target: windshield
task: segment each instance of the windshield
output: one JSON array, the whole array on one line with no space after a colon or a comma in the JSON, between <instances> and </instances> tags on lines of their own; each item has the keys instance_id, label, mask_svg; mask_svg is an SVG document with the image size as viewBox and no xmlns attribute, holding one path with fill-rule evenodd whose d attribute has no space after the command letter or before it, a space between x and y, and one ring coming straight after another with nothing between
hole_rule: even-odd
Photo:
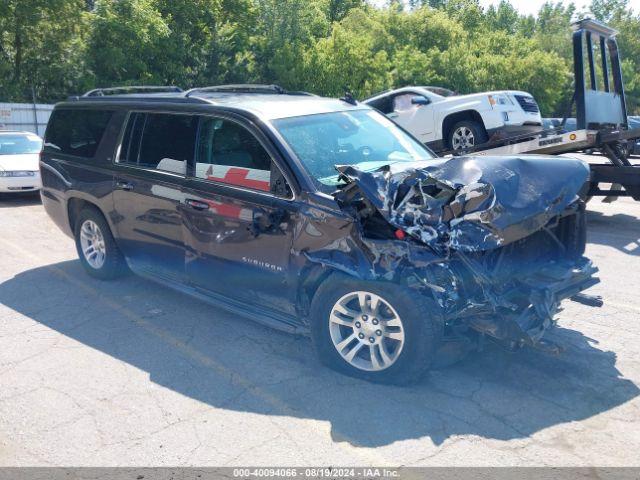
<instances>
[{"instance_id":1,"label":"windshield","mask_svg":"<svg viewBox=\"0 0 640 480\"><path fill-rule=\"evenodd\" d=\"M42 141L37 135L21 134L11 134L7 135L3 134L0 137L0 155L32 154L40 152L42 145Z\"/></svg>"},{"instance_id":2,"label":"windshield","mask_svg":"<svg viewBox=\"0 0 640 480\"><path fill-rule=\"evenodd\" d=\"M395 124L379 113L372 110L355 110L357 111L338 112L286 118L273 121L274 125L298 157L312 177L320 191L331 192L339 182L335 165L355 165L364 170L374 170L382 166L399 162L410 162L431 159L435 156L423 145L408 135Z\"/></svg>"}]
</instances>

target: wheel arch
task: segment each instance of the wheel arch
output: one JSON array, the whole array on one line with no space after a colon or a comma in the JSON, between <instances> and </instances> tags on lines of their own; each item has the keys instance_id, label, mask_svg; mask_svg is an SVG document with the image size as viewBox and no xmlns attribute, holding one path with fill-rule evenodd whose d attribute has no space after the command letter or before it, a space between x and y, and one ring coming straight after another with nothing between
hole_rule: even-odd
<instances>
[{"instance_id":1,"label":"wheel arch","mask_svg":"<svg viewBox=\"0 0 640 480\"><path fill-rule=\"evenodd\" d=\"M480 124L488 136L487 130L481 114L477 110L471 109L448 114L443 120L442 125L442 139L447 148L451 148L449 137L451 130L456 123L467 120L474 121Z\"/></svg>"},{"instance_id":2,"label":"wheel arch","mask_svg":"<svg viewBox=\"0 0 640 480\"><path fill-rule=\"evenodd\" d=\"M114 227L111 222L109 216L105 214L105 213L99 205L91 200L79 195L72 195L67 200L67 214L70 228L73 234L75 231L75 227L77 219L81 211L86 208L92 208L102 215L110 229L112 234L114 233ZM114 236L117 243L117 238Z\"/></svg>"},{"instance_id":3,"label":"wheel arch","mask_svg":"<svg viewBox=\"0 0 640 480\"><path fill-rule=\"evenodd\" d=\"M67 210L68 220L70 227L71 231L74 232L78 216L82 210L86 206L91 205L95 207L95 204L92 204L81 198L77 197L70 197L67 202Z\"/></svg>"},{"instance_id":4,"label":"wheel arch","mask_svg":"<svg viewBox=\"0 0 640 480\"><path fill-rule=\"evenodd\" d=\"M397 280L399 279L389 280L381 279L363 278L353 272L317 263L313 263L306 266L300 273L301 281L297 284L296 305L296 311L305 319L309 317L311 304L320 286L332 276L341 276L364 281L375 281L399 286L403 288L410 288L405 284ZM438 301L431 290L427 296L429 300ZM416 291L415 295L423 295Z\"/></svg>"},{"instance_id":5,"label":"wheel arch","mask_svg":"<svg viewBox=\"0 0 640 480\"><path fill-rule=\"evenodd\" d=\"M312 263L305 267L300 273L301 280L298 284L296 299L296 310L303 318L308 319L310 312L311 304L318 289L323 282L333 274L340 270L317 263ZM354 279L357 276L353 275Z\"/></svg>"},{"instance_id":6,"label":"wheel arch","mask_svg":"<svg viewBox=\"0 0 640 480\"><path fill-rule=\"evenodd\" d=\"M300 273L301 281L297 284L296 305L296 310L303 318L308 319L312 302L318 290L323 283L331 277L335 275L340 275L358 280L373 280L371 279L364 279L355 273L345 269L342 269L318 263L309 263Z\"/></svg>"}]
</instances>

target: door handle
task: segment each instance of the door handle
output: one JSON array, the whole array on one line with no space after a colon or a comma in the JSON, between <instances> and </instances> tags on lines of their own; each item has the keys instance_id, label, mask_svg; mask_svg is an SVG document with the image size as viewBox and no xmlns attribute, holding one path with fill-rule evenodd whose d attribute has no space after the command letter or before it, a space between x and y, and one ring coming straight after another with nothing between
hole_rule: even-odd
<instances>
[{"instance_id":1,"label":"door handle","mask_svg":"<svg viewBox=\"0 0 640 480\"><path fill-rule=\"evenodd\" d=\"M185 202L187 205L196 210L201 211L208 210L209 208L209 204L205 203L205 202L193 199L186 199Z\"/></svg>"},{"instance_id":2,"label":"door handle","mask_svg":"<svg viewBox=\"0 0 640 480\"><path fill-rule=\"evenodd\" d=\"M116 187L126 191L132 191L134 188L134 183L121 180L117 180L116 183Z\"/></svg>"}]
</instances>

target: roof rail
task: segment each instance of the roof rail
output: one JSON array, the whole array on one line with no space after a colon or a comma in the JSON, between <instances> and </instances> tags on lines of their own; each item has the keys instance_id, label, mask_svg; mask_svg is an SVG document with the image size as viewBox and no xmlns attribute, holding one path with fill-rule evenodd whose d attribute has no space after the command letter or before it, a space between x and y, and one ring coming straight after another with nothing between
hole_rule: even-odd
<instances>
[{"instance_id":1,"label":"roof rail","mask_svg":"<svg viewBox=\"0 0 640 480\"><path fill-rule=\"evenodd\" d=\"M239 93L253 93L282 94L287 92L283 88L277 85L247 84L232 84L228 85L222 85L194 88L186 92L185 96L188 97L195 93L214 93L218 92Z\"/></svg>"},{"instance_id":2,"label":"roof rail","mask_svg":"<svg viewBox=\"0 0 640 480\"><path fill-rule=\"evenodd\" d=\"M263 84L232 84L228 85L221 85L196 88L189 90L185 93L185 97L189 97L194 94L201 93L244 93L267 94L300 95L312 96L313 94L306 92L290 92L278 85L273 84L269 85Z\"/></svg>"},{"instance_id":3,"label":"roof rail","mask_svg":"<svg viewBox=\"0 0 640 480\"><path fill-rule=\"evenodd\" d=\"M214 102L206 98L194 96L189 98L179 95L173 96L151 95L142 96L130 95L107 95L105 96L95 96L85 97L71 96L67 98L67 102L89 102L112 103L116 104L121 103L142 102L156 104L205 104L212 105Z\"/></svg>"},{"instance_id":4,"label":"roof rail","mask_svg":"<svg viewBox=\"0 0 640 480\"><path fill-rule=\"evenodd\" d=\"M180 87L174 86L120 86L122 87L99 88L91 90L83 94L82 97L99 97L109 95L113 95L133 93L178 93L183 91Z\"/></svg>"}]
</instances>

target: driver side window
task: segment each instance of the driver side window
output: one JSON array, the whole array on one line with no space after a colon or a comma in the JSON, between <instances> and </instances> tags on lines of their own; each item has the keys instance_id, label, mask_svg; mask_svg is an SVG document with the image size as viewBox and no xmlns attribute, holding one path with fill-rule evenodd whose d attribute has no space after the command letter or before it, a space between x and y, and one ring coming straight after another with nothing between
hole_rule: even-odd
<instances>
[{"instance_id":1,"label":"driver side window","mask_svg":"<svg viewBox=\"0 0 640 480\"><path fill-rule=\"evenodd\" d=\"M405 93L397 95L393 99L393 111L397 113L406 112L412 112L418 109L421 105L425 105L429 103L429 99L423 95L418 94L414 93Z\"/></svg>"},{"instance_id":2,"label":"driver side window","mask_svg":"<svg viewBox=\"0 0 640 480\"><path fill-rule=\"evenodd\" d=\"M393 102L393 112L405 112L417 109L419 106L412 103L412 99L417 96L412 93L404 93L394 97Z\"/></svg>"},{"instance_id":3,"label":"driver side window","mask_svg":"<svg viewBox=\"0 0 640 480\"><path fill-rule=\"evenodd\" d=\"M280 196L290 196L290 190L278 168L274 165L270 156L258 139L252 133L239 123L226 119L211 117L202 117L200 127L197 144L197 155L195 167L195 177L214 182L224 183L250 189L273 193Z\"/></svg>"}]
</instances>

